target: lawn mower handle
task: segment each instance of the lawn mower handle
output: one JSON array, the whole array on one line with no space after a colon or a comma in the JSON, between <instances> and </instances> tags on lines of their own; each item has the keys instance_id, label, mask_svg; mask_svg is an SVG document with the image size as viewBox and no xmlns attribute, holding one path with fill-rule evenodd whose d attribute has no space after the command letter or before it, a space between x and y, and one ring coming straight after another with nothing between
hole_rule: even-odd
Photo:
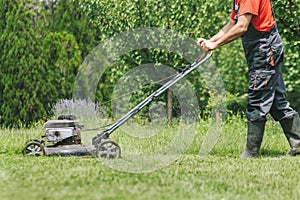
<instances>
[{"instance_id":1,"label":"lawn mower handle","mask_svg":"<svg viewBox=\"0 0 300 200\"><path fill-rule=\"evenodd\" d=\"M165 91L176 83L183 78L192 71L202 64L212 56L213 51L208 51L200 57L193 63L191 64L167 82L141 102L135 107L122 117L116 122L112 124L109 128L98 134L92 139L92 144L96 146L100 143L102 139L107 139L113 131L114 131L132 117L136 114L144 107Z\"/></svg>"}]
</instances>

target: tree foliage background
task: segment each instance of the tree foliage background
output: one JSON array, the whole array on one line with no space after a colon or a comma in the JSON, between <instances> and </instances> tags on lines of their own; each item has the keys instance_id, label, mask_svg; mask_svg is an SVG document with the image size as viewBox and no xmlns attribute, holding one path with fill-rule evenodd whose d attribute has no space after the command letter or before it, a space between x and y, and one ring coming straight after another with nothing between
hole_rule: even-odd
<instances>
[{"instance_id":1,"label":"tree foliage background","mask_svg":"<svg viewBox=\"0 0 300 200\"><path fill-rule=\"evenodd\" d=\"M0 100L0 122L2 127L12 127L29 126L40 120L46 120L52 116L52 106L61 99L71 99L74 80L86 56L101 42L119 33L136 28L157 27L175 30L191 38L204 37L208 38L215 34L228 20L232 5L231 0L217 0L213 1L203 0L190 1L186 0L109 0L0 0ZM300 80L299 76L300 64L299 58L300 44L300 0L285 0L281 1L272 1L274 8L280 33L285 45L285 60L283 68L289 99L295 109L300 110ZM213 59L221 74L224 82L227 94L227 107L229 111L235 113L244 111L246 104L247 82L247 69L241 44L239 39L215 51ZM166 52L153 50L155 51L137 51L123 57L111 68L115 69L107 71L99 83L96 97L96 101L103 102L110 101L113 84L131 68L141 64L153 62L166 63L170 66L174 66L184 62L177 56ZM193 73L189 78L197 92L200 104L200 110L207 110L209 94L198 73ZM136 101L140 100L139 94Z\"/></svg>"}]
</instances>

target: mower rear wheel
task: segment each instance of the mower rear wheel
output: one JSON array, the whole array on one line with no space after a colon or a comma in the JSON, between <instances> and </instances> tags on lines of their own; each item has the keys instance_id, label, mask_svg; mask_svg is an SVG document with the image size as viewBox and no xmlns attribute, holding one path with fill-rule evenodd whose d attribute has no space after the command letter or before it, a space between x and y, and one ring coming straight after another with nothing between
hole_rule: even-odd
<instances>
[{"instance_id":1,"label":"mower rear wheel","mask_svg":"<svg viewBox=\"0 0 300 200\"><path fill-rule=\"evenodd\" d=\"M23 151L22 151L24 156L43 156L44 154L44 144L40 143L42 142L36 141L31 141L27 143L23 149Z\"/></svg>"},{"instance_id":2,"label":"mower rear wheel","mask_svg":"<svg viewBox=\"0 0 300 200\"><path fill-rule=\"evenodd\" d=\"M98 144L97 149L97 154L98 158L107 158L111 159L116 158L120 158L121 156L121 149L119 145L117 143L110 139L104 139Z\"/></svg>"}]
</instances>

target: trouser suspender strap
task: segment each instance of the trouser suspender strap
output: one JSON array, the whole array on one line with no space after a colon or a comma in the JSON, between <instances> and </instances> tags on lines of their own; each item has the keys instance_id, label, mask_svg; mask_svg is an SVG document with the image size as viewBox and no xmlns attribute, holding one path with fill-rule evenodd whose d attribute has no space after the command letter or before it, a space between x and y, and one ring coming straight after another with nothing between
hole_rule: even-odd
<instances>
[{"instance_id":1,"label":"trouser suspender strap","mask_svg":"<svg viewBox=\"0 0 300 200\"><path fill-rule=\"evenodd\" d=\"M275 21L276 19L274 9L272 5L272 4L271 0L270 1L272 12L274 19Z\"/></svg>"},{"instance_id":2,"label":"trouser suspender strap","mask_svg":"<svg viewBox=\"0 0 300 200\"><path fill-rule=\"evenodd\" d=\"M238 1L237 7L236 4L236 0L233 0L233 10L235 14L234 19L237 24L238 18L238 14L240 6L240 1Z\"/></svg>"}]
</instances>

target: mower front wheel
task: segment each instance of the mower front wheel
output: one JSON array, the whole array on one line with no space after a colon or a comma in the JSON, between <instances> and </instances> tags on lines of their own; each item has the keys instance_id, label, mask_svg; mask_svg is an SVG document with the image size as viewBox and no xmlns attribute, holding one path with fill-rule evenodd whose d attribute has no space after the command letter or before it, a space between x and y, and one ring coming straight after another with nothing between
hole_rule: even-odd
<instances>
[{"instance_id":1,"label":"mower front wheel","mask_svg":"<svg viewBox=\"0 0 300 200\"><path fill-rule=\"evenodd\" d=\"M23 151L22 151L24 156L43 156L44 154L44 144L38 141L34 140L29 142L28 142L23 149Z\"/></svg>"},{"instance_id":2,"label":"mower front wheel","mask_svg":"<svg viewBox=\"0 0 300 200\"><path fill-rule=\"evenodd\" d=\"M120 158L121 156L121 149L119 145L117 143L110 139L103 139L97 146L97 157L100 158L107 158L111 159L116 158Z\"/></svg>"}]
</instances>

